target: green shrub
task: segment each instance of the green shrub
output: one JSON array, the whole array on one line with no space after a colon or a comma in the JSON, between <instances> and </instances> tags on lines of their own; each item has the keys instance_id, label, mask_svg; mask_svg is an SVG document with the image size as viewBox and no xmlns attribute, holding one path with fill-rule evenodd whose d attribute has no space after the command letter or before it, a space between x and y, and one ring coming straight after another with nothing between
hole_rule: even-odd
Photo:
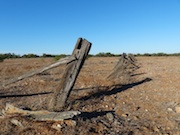
<instances>
[{"instance_id":1,"label":"green shrub","mask_svg":"<svg viewBox=\"0 0 180 135\"><path fill-rule=\"evenodd\" d=\"M38 55L34 54L25 54L21 57L24 58L35 58L40 57Z\"/></svg>"},{"instance_id":2,"label":"green shrub","mask_svg":"<svg viewBox=\"0 0 180 135\"><path fill-rule=\"evenodd\" d=\"M103 52L101 52L97 54L94 56L101 57L111 57L115 56L115 55L109 52L105 53Z\"/></svg>"},{"instance_id":3,"label":"green shrub","mask_svg":"<svg viewBox=\"0 0 180 135\"><path fill-rule=\"evenodd\" d=\"M55 60L59 60L59 59L67 57L67 55L65 54L61 54L59 55L55 55L54 58Z\"/></svg>"}]
</instances>

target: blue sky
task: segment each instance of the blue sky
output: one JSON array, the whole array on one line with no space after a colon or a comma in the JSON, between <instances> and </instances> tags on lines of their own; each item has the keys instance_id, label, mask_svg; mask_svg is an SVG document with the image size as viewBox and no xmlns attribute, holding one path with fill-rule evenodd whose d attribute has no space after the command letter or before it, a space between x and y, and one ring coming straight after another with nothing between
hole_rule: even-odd
<instances>
[{"instance_id":1,"label":"blue sky","mask_svg":"<svg viewBox=\"0 0 180 135\"><path fill-rule=\"evenodd\" d=\"M25 54L32 53L40 55L44 53L53 54L71 54L78 37L82 37L92 42L91 54L96 54L100 52L109 52L117 54L121 54L122 52L133 53L155 53L159 52L170 53L175 53L180 52L180 0L0 0L0 53L6 53Z\"/></svg>"}]
</instances>

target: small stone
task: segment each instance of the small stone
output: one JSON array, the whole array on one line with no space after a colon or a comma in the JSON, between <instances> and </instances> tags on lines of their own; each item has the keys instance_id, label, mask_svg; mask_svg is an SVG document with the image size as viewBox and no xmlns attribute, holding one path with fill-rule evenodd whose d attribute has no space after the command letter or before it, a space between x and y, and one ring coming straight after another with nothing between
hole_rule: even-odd
<instances>
[{"instance_id":1,"label":"small stone","mask_svg":"<svg viewBox=\"0 0 180 135\"><path fill-rule=\"evenodd\" d=\"M180 113L180 106L176 106L175 108L175 112L178 113Z\"/></svg>"},{"instance_id":2,"label":"small stone","mask_svg":"<svg viewBox=\"0 0 180 135\"><path fill-rule=\"evenodd\" d=\"M104 106L107 108L110 106L106 105Z\"/></svg>"},{"instance_id":3,"label":"small stone","mask_svg":"<svg viewBox=\"0 0 180 135\"><path fill-rule=\"evenodd\" d=\"M133 116L133 120L138 120L138 117L137 116Z\"/></svg>"},{"instance_id":4,"label":"small stone","mask_svg":"<svg viewBox=\"0 0 180 135\"><path fill-rule=\"evenodd\" d=\"M147 131L148 129L148 128L144 126L141 128L143 131Z\"/></svg>"},{"instance_id":5,"label":"small stone","mask_svg":"<svg viewBox=\"0 0 180 135\"><path fill-rule=\"evenodd\" d=\"M139 110L141 107L137 106L139 107L135 107L134 110L135 111Z\"/></svg>"},{"instance_id":6,"label":"small stone","mask_svg":"<svg viewBox=\"0 0 180 135\"><path fill-rule=\"evenodd\" d=\"M117 95L113 95L114 98L117 98Z\"/></svg>"},{"instance_id":7,"label":"small stone","mask_svg":"<svg viewBox=\"0 0 180 135\"><path fill-rule=\"evenodd\" d=\"M11 119L11 121L10 122L18 127L19 127L23 129L24 127L21 122L15 119Z\"/></svg>"},{"instance_id":8,"label":"small stone","mask_svg":"<svg viewBox=\"0 0 180 135\"><path fill-rule=\"evenodd\" d=\"M166 109L170 112L172 112L174 110L171 108Z\"/></svg>"},{"instance_id":9,"label":"small stone","mask_svg":"<svg viewBox=\"0 0 180 135\"><path fill-rule=\"evenodd\" d=\"M108 119L111 123L114 121L114 117L112 113L107 113L106 115Z\"/></svg>"},{"instance_id":10,"label":"small stone","mask_svg":"<svg viewBox=\"0 0 180 135\"><path fill-rule=\"evenodd\" d=\"M61 128L61 125L59 124L56 125L58 126L56 127Z\"/></svg>"},{"instance_id":11,"label":"small stone","mask_svg":"<svg viewBox=\"0 0 180 135\"><path fill-rule=\"evenodd\" d=\"M156 126L154 128L153 126L153 130L156 132L159 132L159 130Z\"/></svg>"},{"instance_id":12,"label":"small stone","mask_svg":"<svg viewBox=\"0 0 180 135\"><path fill-rule=\"evenodd\" d=\"M58 130L56 131L61 131L62 126L60 125L62 124L53 124L51 127L54 129Z\"/></svg>"},{"instance_id":13,"label":"small stone","mask_svg":"<svg viewBox=\"0 0 180 135\"><path fill-rule=\"evenodd\" d=\"M127 117L127 115L125 114L120 115L123 117Z\"/></svg>"},{"instance_id":14,"label":"small stone","mask_svg":"<svg viewBox=\"0 0 180 135\"><path fill-rule=\"evenodd\" d=\"M125 112L123 111L117 107L116 106L115 111L116 115L120 116Z\"/></svg>"},{"instance_id":15,"label":"small stone","mask_svg":"<svg viewBox=\"0 0 180 135\"><path fill-rule=\"evenodd\" d=\"M41 84L45 84L46 82L44 80L40 80L39 83Z\"/></svg>"},{"instance_id":16,"label":"small stone","mask_svg":"<svg viewBox=\"0 0 180 135\"><path fill-rule=\"evenodd\" d=\"M129 116L127 115L129 114L123 114L120 116L125 117Z\"/></svg>"}]
</instances>

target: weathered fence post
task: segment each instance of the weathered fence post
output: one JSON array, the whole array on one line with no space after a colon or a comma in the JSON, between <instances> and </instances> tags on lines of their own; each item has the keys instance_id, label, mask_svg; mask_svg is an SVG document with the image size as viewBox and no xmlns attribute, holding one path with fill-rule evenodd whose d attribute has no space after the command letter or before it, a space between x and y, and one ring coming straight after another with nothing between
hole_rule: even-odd
<instances>
[{"instance_id":1,"label":"weathered fence post","mask_svg":"<svg viewBox=\"0 0 180 135\"><path fill-rule=\"evenodd\" d=\"M127 78L130 74L131 71L132 73L132 69L130 68L134 67L134 69L138 69L139 67L135 64L136 60L132 54L128 54L128 55L124 53L123 53L120 58L118 62L115 66L112 71L107 77L107 79L112 80L118 79L120 76L125 75L126 75ZM131 69L128 69L129 68Z\"/></svg>"},{"instance_id":2,"label":"weathered fence post","mask_svg":"<svg viewBox=\"0 0 180 135\"><path fill-rule=\"evenodd\" d=\"M127 63L126 59L126 55L127 54L123 53L120 58L118 62L115 66L112 71L107 77L107 79L112 80L116 79L117 78L123 74L124 74Z\"/></svg>"},{"instance_id":3,"label":"weathered fence post","mask_svg":"<svg viewBox=\"0 0 180 135\"><path fill-rule=\"evenodd\" d=\"M55 90L53 102L53 110L56 111L61 111L63 107L64 107L67 100L69 96L71 91L72 91L74 85L77 77L80 71L89 52L91 47L91 43L89 42L85 39L80 38L78 39L73 52L72 55L75 59L69 63L67 63L67 65L61 80L60 84L56 90Z\"/></svg>"},{"instance_id":4,"label":"weathered fence post","mask_svg":"<svg viewBox=\"0 0 180 135\"><path fill-rule=\"evenodd\" d=\"M134 56L134 55L129 53L127 56L132 62L136 62L137 60Z\"/></svg>"}]
</instances>

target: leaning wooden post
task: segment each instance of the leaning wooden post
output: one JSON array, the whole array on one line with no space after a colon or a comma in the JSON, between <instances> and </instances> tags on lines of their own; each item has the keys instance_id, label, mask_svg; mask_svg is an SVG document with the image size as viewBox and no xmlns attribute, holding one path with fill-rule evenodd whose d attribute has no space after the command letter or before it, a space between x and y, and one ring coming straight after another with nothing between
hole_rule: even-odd
<instances>
[{"instance_id":1,"label":"leaning wooden post","mask_svg":"<svg viewBox=\"0 0 180 135\"><path fill-rule=\"evenodd\" d=\"M66 102L72 90L75 83L77 77L82 67L87 56L89 52L91 47L91 43L89 42L85 39L79 38L76 44L73 52L72 55L75 59L69 63L67 63L67 65L63 75L59 86L56 90L54 95L53 108L54 111L61 111L65 105Z\"/></svg>"},{"instance_id":2,"label":"leaning wooden post","mask_svg":"<svg viewBox=\"0 0 180 135\"><path fill-rule=\"evenodd\" d=\"M135 64L136 60L133 55L129 54L130 55L126 55L124 52L115 66L112 71L107 77L107 79L112 80L113 80L117 79L123 76L127 76L125 77L128 78L130 77L130 73L131 73L135 70L133 69L138 69L139 67Z\"/></svg>"},{"instance_id":3,"label":"leaning wooden post","mask_svg":"<svg viewBox=\"0 0 180 135\"><path fill-rule=\"evenodd\" d=\"M120 58L116 65L115 66L112 71L107 77L107 79L112 80L119 78L118 77L123 75L125 71L125 69L127 65L126 55L127 54L123 53Z\"/></svg>"}]
</instances>

